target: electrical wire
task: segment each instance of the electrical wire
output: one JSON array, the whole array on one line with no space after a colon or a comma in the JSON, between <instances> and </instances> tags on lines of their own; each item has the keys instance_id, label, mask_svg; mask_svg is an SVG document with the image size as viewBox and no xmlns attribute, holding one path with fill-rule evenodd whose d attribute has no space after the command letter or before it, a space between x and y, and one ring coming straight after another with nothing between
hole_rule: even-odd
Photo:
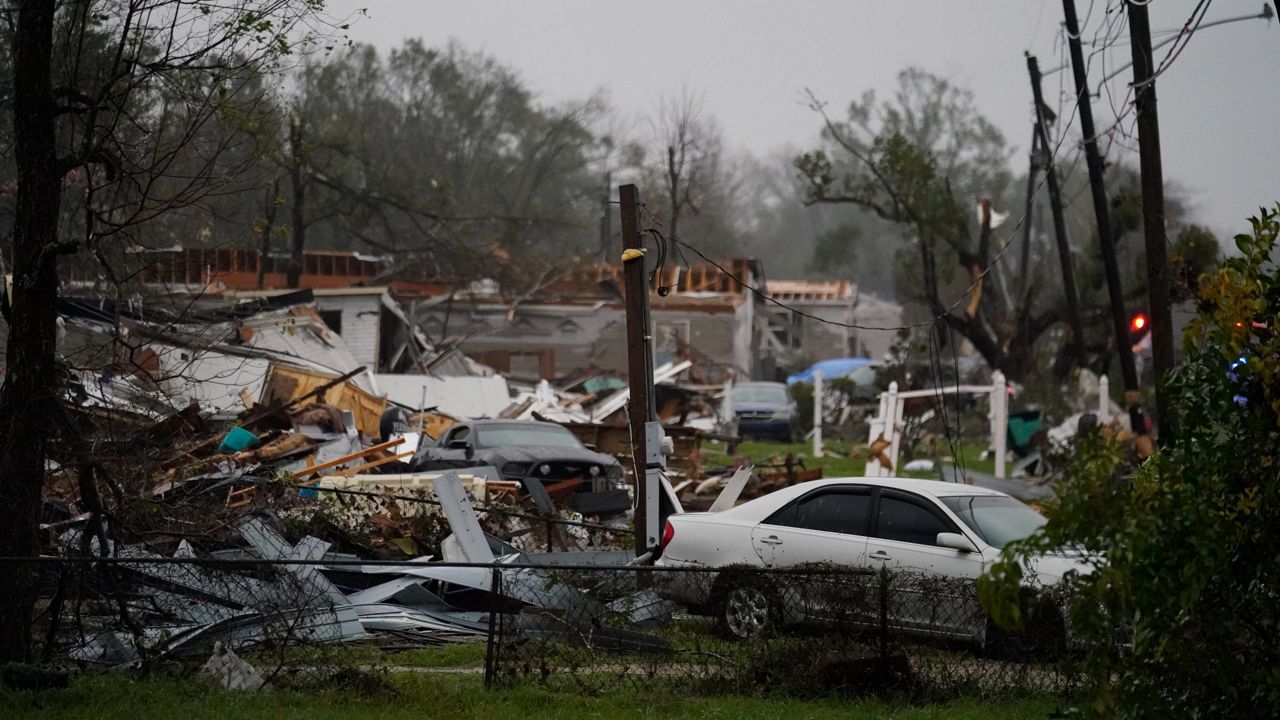
<instances>
[{"instance_id":1,"label":"electrical wire","mask_svg":"<svg viewBox=\"0 0 1280 720\"><path fill-rule=\"evenodd\" d=\"M973 291L996 267L1014 245L1015 235L1028 218L1025 210L1009 231L1007 236L997 252L961 295L942 312L920 322L891 326L881 326L836 321L809 313L780 301L750 284L694 246L683 240L667 238L661 230L661 223L643 201L639 207L648 215L651 225L642 231L655 239L659 249L659 268L669 257L668 248L673 247L687 266L688 262L682 251L686 249L730 279L742 289L759 299L807 319L829 326L851 329L894 332L915 329L943 321L970 296ZM1077 117L1079 104L1072 102L1070 113L1066 121L1059 124L1060 129L1050 155L1049 168L1057 169L1056 159ZM1045 172L1032 193L1032 204L1046 186L1047 176ZM1109 39L1115 25L1111 21L1104 32ZM1080 156L1078 147L1072 167ZM1113 12L1109 1L1107 13ZM1105 45L1093 54L1105 49Z\"/></svg>"},{"instance_id":2,"label":"electrical wire","mask_svg":"<svg viewBox=\"0 0 1280 720\"><path fill-rule=\"evenodd\" d=\"M957 432L953 434L946 405L946 395L943 390L944 380L942 374L941 350L939 346L939 337L946 324L939 321L929 333L928 353L930 372L933 376L932 386L935 390L937 413L943 427L943 434L951 453L953 466L958 474L959 478L963 479L965 473L957 446L958 427ZM948 334L948 341L953 343L955 339ZM958 424L959 408L957 403L957 426ZM957 364L957 387L959 381L958 368Z\"/></svg>"},{"instance_id":3,"label":"electrical wire","mask_svg":"<svg viewBox=\"0 0 1280 720\"><path fill-rule=\"evenodd\" d=\"M1132 62L1109 74L1103 69L1103 79L1100 84L1099 91L1106 91L1116 121L1103 130L1096 133L1093 139L1097 140L1105 135L1110 139L1109 148L1117 131L1126 138L1132 137L1132 131L1126 131L1122 125L1137 108L1137 95L1154 84L1155 80L1166 72L1181 55L1194 35L1201 27L1213 0L1200 0L1174 39L1169 49L1153 73L1144 80L1130 83L1119 109L1112 98L1109 82L1127 67L1132 66ZM1264 12L1257 16L1248 16L1210 23L1210 25L1257 17L1269 17L1264 7ZM1134 3L1144 5L1148 3Z\"/></svg>"},{"instance_id":4,"label":"electrical wire","mask_svg":"<svg viewBox=\"0 0 1280 720\"><path fill-rule=\"evenodd\" d=\"M1190 40L1201 25L1213 0L1200 0L1199 4L1193 10L1181 32L1154 73L1142 82L1133 84L1134 88L1140 91L1147 86L1153 84L1158 77L1168 70L1189 44Z\"/></svg>"}]
</instances>

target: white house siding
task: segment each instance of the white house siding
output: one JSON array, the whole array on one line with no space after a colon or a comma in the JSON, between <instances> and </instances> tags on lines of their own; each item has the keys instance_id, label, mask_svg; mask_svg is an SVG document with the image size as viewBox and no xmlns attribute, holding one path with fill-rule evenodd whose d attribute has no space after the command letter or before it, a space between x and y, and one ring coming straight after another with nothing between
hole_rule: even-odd
<instances>
[{"instance_id":1,"label":"white house siding","mask_svg":"<svg viewBox=\"0 0 1280 720\"><path fill-rule=\"evenodd\" d=\"M341 328L339 334L346 344L357 363L375 371L378 367L378 355L381 308L381 294L370 293L355 295L316 295L315 300L318 311L341 311Z\"/></svg>"}]
</instances>

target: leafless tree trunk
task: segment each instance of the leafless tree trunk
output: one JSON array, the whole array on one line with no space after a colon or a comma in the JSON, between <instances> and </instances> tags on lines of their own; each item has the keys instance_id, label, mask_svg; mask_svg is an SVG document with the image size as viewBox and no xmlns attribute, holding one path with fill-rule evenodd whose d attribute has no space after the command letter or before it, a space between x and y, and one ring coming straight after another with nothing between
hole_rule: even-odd
<instances>
[{"instance_id":1,"label":"leafless tree trunk","mask_svg":"<svg viewBox=\"0 0 1280 720\"><path fill-rule=\"evenodd\" d=\"M699 212L695 197L703 192L701 185L706 163L713 160L709 147L712 135L702 115L700 99L685 91L680 97L662 103L659 120L662 139L666 144L666 160L665 177L669 206L667 235L673 243L679 240L678 230L682 213L687 208L695 214Z\"/></svg>"},{"instance_id":2,"label":"leafless tree trunk","mask_svg":"<svg viewBox=\"0 0 1280 720\"><path fill-rule=\"evenodd\" d=\"M247 136L232 130L233 120L256 110L264 95L259 81L307 30L299 33L299 23L321 8L316 0L235 0L214 4L194 4L181 0L122 0L118 2L35 0L13 0L16 22L5 42L12 42L13 143L16 171L12 302L6 308L9 333L0 411L0 558L38 555L38 524L46 461L54 438L74 439L64 412L63 364L57 354L58 256L82 253L117 284L129 274L111 266L106 244L116 242L117 258L138 247L137 229L162 221L173 211L196 207L212 193L226 190L229 177L252 165L257 152L234 152ZM35 566L0 562L0 662L30 658ZM83 220L59 227L64 200ZM77 467L96 468L91 450L80 448ZM90 524L101 523L101 504L84 497L94 514ZM86 496L96 496L95 479L82 477Z\"/></svg>"},{"instance_id":3,"label":"leafless tree trunk","mask_svg":"<svg viewBox=\"0 0 1280 720\"><path fill-rule=\"evenodd\" d=\"M267 196L264 211L265 218L262 230L262 236L256 286L260 290L264 288L265 282L266 269L269 262L269 255L271 247L272 234L274 230L276 217L279 205L280 179L277 175L273 180Z\"/></svg>"},{"instance_id":4,"label":"leafless tree trunk","mask_svg":"<svg viewBox=\"0 0 1280 720\"><path fill-rule=\"evenodd\" d=\"M37 524L47 442L52 433L50 404L58 400L56 365L57 233L62 178L55 142L55 109L51 73L55 0L23 0L18 6L17 32L13 68L15 154L18 174L14 236L13 287L4 383L0 388L0 524L0 553L11 556L37 555ZM0 563L0 663L29 660L35 574L27 567Z\"/></svg>"},{"instance_id":5,"label":"leafless tree trunk","mask_svg":"<svg viewBox=\"0 0 1280 720\"><path fill-rule=\"evenodd\" d=\"M304 255L306 240L306 217L305 212L307 172L304 166L306 161L304 129L303 121L295 115L290 119L289 132L289 167L292 195L292 231L289 262L286 281L287 288L298 288L303 271Z\"/></svg>"}]
</instances>

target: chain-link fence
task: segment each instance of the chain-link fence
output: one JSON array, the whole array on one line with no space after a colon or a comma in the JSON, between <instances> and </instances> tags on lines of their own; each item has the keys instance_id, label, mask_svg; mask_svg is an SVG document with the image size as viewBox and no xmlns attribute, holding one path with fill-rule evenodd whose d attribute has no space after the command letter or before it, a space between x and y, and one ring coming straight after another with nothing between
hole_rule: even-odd
<instances>
[{"instance_id":1,"label":"chain-link fence","mask_svg":"<svg viewBox=\"0 0 1280 720\"><path fill-rule=\"evenodd\" d=\"M577 692L599 693L626 687L687 693L764 692L806 696L887 694L930 699L1071 693L1076 681L1063 597L1028 592L1024 601L1025 631L1013 633L996 628L978 603L975 582L914 573L827 567L781 570L751 568L677 569L643 566L532 563L517 555L495 564L371 561L326 552L325 543L308 539L289 545L265 525L248 524L241 529L253 548L196 557L181 548L174 556L151 555L129 546L113 546L107 557L57 557L17 560L39 572L40 598L33 624L42 661L85 667L164 667L237 672L241 657L254 666L238 681L241 685L282 684L398 665L394 651L464 640L487 643L484 677L490 687L530 683Z\"/></svg>"},{"instance_id":2,"label":"chain-link fence","mask_svg":"<svg viewBox=\"0 0 1280 720\"><path fill-rule=\"evenodd\" d=\"M838 694L897 694L939 700L963 695L981 697L1071 692L1078 676L1071 669L1070 636L1063 599L1050 593L1028 591L1024 600L1024 630L1014 632L997 629L979 605L975 581L901 571L825 567L798 569L560 568L550 572L503 570L499 575L503 595L518 598L537 592L544 600L503 606L494 616L487 680L496 686L531 681L574 691L602 692L621 687L667 688L684 692L776 692L806 696Z\"/></svg>"}]
</instances>

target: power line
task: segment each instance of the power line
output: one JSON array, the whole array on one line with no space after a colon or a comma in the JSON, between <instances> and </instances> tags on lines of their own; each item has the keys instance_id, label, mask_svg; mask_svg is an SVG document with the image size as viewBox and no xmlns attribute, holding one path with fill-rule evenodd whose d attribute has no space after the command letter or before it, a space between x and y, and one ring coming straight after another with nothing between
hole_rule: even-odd
<instances>
[{"instance_id":1,"label":"power line","mask_svg":"<svg viewBox=\"0 0 1280 720\"><path fill-rule=\"evenodd\" d=\"M1013 225L1001 247L961 295L942 312L925 321L895 326L876 326L857 323L846 323L825 318L804 311L782 302L753 286L708 256L696 247L682 240L667 238L661 231L661 223L653 214L646 203L641 202L640 207L654 224L642 232L653 236L658 244L659 258L663 264L669 256L668 245L672 244L688 266L682 250L687 249L712 266L740 287L758 298L797 315L830 326L851 329L894 332L924 327L945 319L968 298L995 268L1013 246L1016 233L1028 219L1025 211ZM1078 108L1073 102L1071 111L1050 153L1049 168L1056 168L1056 159L1076 119ZM1046 186L1047 174L1041 177L1032 195L1033 203ZM1078 150L1075 159L1079 158Z\"/></svg>"}]
</instances>

